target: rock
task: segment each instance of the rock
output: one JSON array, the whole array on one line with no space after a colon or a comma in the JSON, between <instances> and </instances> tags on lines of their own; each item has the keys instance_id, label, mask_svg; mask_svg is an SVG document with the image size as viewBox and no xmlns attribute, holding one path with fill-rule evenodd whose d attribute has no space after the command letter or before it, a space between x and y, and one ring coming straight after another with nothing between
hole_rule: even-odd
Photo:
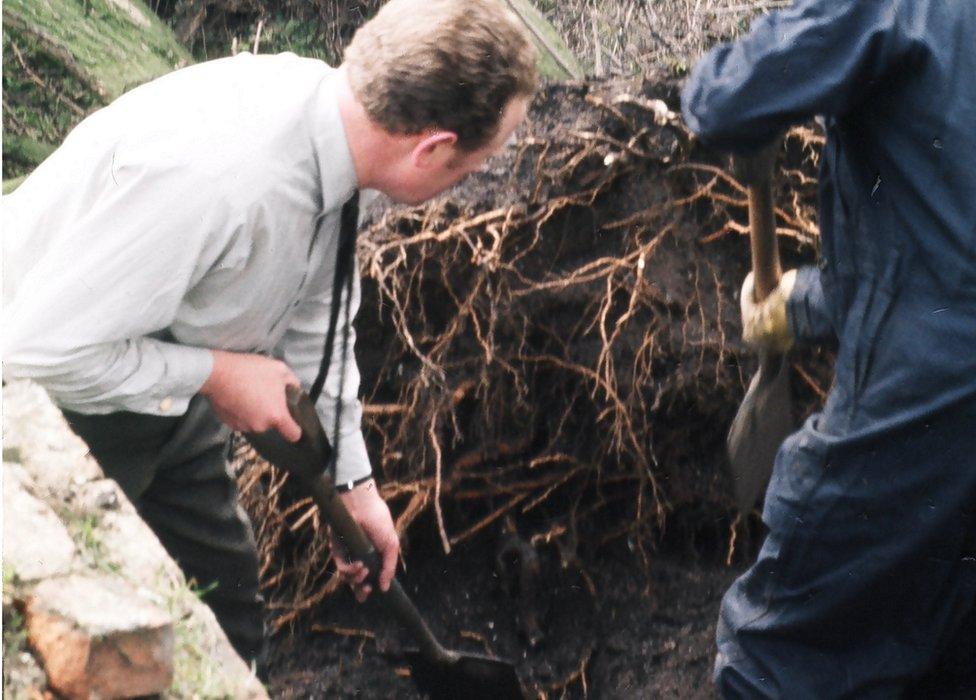
<instances>
[{"instance_id":1,"label":"rock","mask_svg":"<svg viewBox=\"0 0 976 700\"><path fill-rule=\"evenodd\" d=\"M136 589L117 578L77 574L62 578L48 579L40 583L26 596L25 613L29 642L42 659L50 687L70 699L117 698L162 693L172 684L174 639L172 623L165 612L145 600Z\"/></svg>"},{"instance_id":2,"label":"rock","mask_svg":"<svg viewBox=\"0 0 976 700\"><path fill-rule=\"evenodd\" d=\"M77 564L77 553L73 540L64 525L50 506L30 493L26 485L30 481L23 469L17 465L5 465L3 491L3 526L4 540L3 547L4 567L9 567L20 581L33 581L52 576L68 574Z\"/></svg>"},{"instance_id":3,"label":"rock","mask_svg":"<svg viewBox=\"0 0 976 700\"><path fill-rule=\"evenodd\" d=\"M30 568L38 560L50 566L50 586L65 586L65 571L75 574L86 569L98 580L116 581L128 591L117 604L118 594L91 594L92 600L87 600L89 586L75 592L77 605L87 611L91 628L104 627L128 601L148 601L169 612L174 625L171 634L174 679L163 697L225 697L243 700L266 700L268 696L260 682L232 648L210 609L187 588L183 575L115 482L106 479L83 443L70 429L43 389L29 382L11 381L4 386L3 420L5 489L4 530L5 564L12 564L17 584L16 599L25 602L32 590L44 592L37 580L45 577ZM82 557L68 538L61 543L72 546L73 566L51 566L55 546L45 545L42 557L30 548L37 546L37 527L23 513L33 513L38 498L47 503L46 510L83 522L88 530L82 536L96 549L95 556ZM61 632L83 650L88 643L89 655L106 652L98 645L83 641L85 626L53 615L37 603L34 611L61 622ZM8 506L7 499L21 498L14 491L34 498L31 508ZM20 683L10 697L32 697L29 683Z\"/></svg>"},{"instance_id":4,"label":"rock","mask_svg":"<svg viewBox=\"0 0 976 700\"><path fill-rule=\"evenodd\" d=\"M54 406L43 389L31 382L17 380L8 382L4 387L3 434L5 450L15 450L24 468L39 488L57 494L65 494L83 483L104 477L101 470L93 458L88 455L88 449L82 440L68 429L60 410Z\"/></svg>"},{"instance_id":5,"label":"rock","mask_svg":"<svg viewBox=\"0 0 976 700\"><path fill-rule=\"evenodd\" d=\"M117 510L124 499L123 493L115 480L106 478L88 482L79 485L77 492L78 503L81 508L89 511L110 510Z\"/></svg>"}]
</instances>

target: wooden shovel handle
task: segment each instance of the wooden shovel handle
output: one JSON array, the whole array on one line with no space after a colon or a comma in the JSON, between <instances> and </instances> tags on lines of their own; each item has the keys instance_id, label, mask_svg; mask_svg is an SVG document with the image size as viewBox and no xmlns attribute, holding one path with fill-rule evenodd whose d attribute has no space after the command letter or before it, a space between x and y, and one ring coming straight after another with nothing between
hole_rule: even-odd
<instances>
[{"instance_id":1,"label":"wooden shovel handle","mask_svg":"<svg viewBox=\"0 0 976 700\"><path fill-rule=\"evenodd\" d=\"M756 301L763 301L778 285L782 274L782 270L775 230L775 215L772 188L772 171L767 179L750 185L748 197L749 204L750 244Z\"/></svg>"},{"instance_id":2,"label":"wooden shovel handle","mask_svg":"<svg viewBox=\"0 0 976 700\"><path fill-rule=\"evenodd\" d=\"M349 512L337 492L331 475L327 469L317 474L297 473L301 485L317 505L322 516L331 526L338 541L351 559L363 562L370 571L370 579L385 608L407 629L419 646L422 654L431 661L442 664L452 663L457 660L457 654L441 645L396 577L387 592L380 591L377 584L381 561L376 548ZM286 391L287 403L292 416L302 429L303 433L300 443L303 449L313 452L308 461L324 465L329 461L330 451L328 440L313 404L305 392L296 387L289 386Z\"/></svg>"},{"instance_id":3,"label":"wooden shovel handle","mask_svg":"<svg viewBox=\"0 0 976 700\"><path fill-rule=\"evenodd\" d=\"M781 148L782 136L778 136L754 154L734 157L733 166L736 177L748 187L751 254L756 301L763 301L778 285L782 272L775 232L775 215L772 186L776 157Z\"/></svg>"}]
</instances>

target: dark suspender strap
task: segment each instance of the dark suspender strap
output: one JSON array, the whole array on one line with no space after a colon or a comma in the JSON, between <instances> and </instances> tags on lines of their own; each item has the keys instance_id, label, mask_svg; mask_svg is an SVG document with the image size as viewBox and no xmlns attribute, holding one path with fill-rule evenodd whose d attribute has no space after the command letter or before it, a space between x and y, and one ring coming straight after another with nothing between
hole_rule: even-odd
<instances>
[{"instance_id":1,"label":"dark suspender strap","mask_svg":"<svg viewBox=\"0 0 976 700\"><path fill-rule=\"evenodd\" d=\"M340 379L334 414L334 420L332 436L332 451L329 468L334 480L337 475L337 466L339 458L341 416L347 365L349 341L351 324L351 304L353 293L353 277L351 267L346 278L346 293L344 303L345 313L344 318L348 321L344 324L343 331Z\"/></svg>"},{"instance_id":2,"label":"dark suspender strap","mask_svg":"<svg viewBox=\"0 0 976 700\"><path fill-rule=\"evenodd\" d=\"M343 288L345 285L351 297L353 271L355 263L356 239L359 210L359 194L358 189L343 206L340 217L340 232L332 290L329 325L326 333L324 351L318 374L309 391L309 396L313 404L318 400L324 385L330 366L334 345ZM351 321L348 317L349 299L346 300L347 314L346 320L347 330L344 334L344 340L348 339L348 326ZM343 367L345 364L346 343L343 345ZM338 421L339 406L337 404L336 419Z\"/></svg>"}]
</instances>

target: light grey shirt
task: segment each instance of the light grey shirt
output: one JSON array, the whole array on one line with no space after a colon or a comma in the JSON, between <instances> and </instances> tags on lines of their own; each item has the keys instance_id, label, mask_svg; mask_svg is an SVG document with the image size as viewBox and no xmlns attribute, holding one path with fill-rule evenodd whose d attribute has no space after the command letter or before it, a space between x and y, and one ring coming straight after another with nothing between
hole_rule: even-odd
<instances>
[{"instance_id":1,"label":"light grey shirt","mask_svg":"<svg viewBox=\"0 0 976 700\"><path fill-rule=\"evenodd\" d=\"M329 314L341 206L356 189L355 174L335 95L339 73L322 62L289 54L265 56L242 55L188 67L135 89L80 123L58 150L3 202L4 374L10 378L33 378L65 409L92 414L126 411L180 416L212 370L211 348L272 355L285 361L308 388L319 368ZM371 472L360 425L359 376L352 350L355 333L350 333L344 382L338 479L345 482ZM342 328L349 321L341 313L333 358L318 409L330 435L341 376ZM359 277L354 281L353 316L359 304Z\"/></svg>"}]
</instances>

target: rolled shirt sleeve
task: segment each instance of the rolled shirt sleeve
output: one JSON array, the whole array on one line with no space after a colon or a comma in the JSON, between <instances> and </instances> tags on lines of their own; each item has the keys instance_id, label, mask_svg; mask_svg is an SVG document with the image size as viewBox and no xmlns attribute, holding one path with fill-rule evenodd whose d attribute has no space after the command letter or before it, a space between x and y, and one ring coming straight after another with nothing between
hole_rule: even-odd
<instances>
[{"instance_id":1,"label":"rolled shirt sleeve","mask_svg":"<svg viewBox=\"0 0 976 700\"><path fill-rule=\"evenodd\" d=\"M212 348L242 353L275 354L299 304L318 295L326 261L335 259L319 249L334 244L337 211L356 188L355 172L338 107L339 73L321 61L289 55L242 55L192 65L134 89L81 122L58 149L3 201L4 377L36 379L61 407L83 413L132 412L176 415L182 412L212 371ZM293 365L312 377L321 355L323 306L303 310ZM350 422L358 421L359 409L344 411ZM346 384L353 394L358 387L358 374ZM362 446L345 451L365 453Z\"/></svg>"},{"instance_id":2,"label":"rolled shirt sleeve","mask_svg":"<svg viewBox=\"0 0 976 700\"><path fill-rule=\"evenodd\" d=\"M899 7L904 0L798 0L792 7L757 18L747 36L712 49L695 66L682 91L682 113L689 128L710 147L737 152L749 152L760 147L789 126L820 114L838 115L853 107L895 63L909 55L911 43L898 26Z\"/></svg>"},{"instance_id":3,"label":"rolled shirt sleeve","mask_svg":"<svg viewBox=\"0 0 976 700\"><path fill-rule=\"evenodd\" d=\"M149 166L137 159L128 162L120 152L103 186L95 190L90 205L39 258L21 278L16 295L5 304L4 375L9 378L28 378L38 381L61 407L84 413L106 413L125 410L158 415L181 415L213 369L210 350L154 338L170 325L188 289L205 269L213 217L220 215L212 196L200 203L201 192L182 186L165 165ZM43 206L47 199L33 196L27 187L17 207ZM35 193L46 184L43 173L33 185Z\"/></svg>"}]
</instances>

